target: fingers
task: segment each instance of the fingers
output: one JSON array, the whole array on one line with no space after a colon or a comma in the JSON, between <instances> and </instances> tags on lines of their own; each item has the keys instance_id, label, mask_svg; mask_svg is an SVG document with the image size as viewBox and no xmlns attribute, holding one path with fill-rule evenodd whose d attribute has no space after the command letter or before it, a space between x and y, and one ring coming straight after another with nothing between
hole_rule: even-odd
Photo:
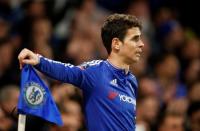
<instances>
[{"instance_id":1,"label":"fingers","mask_svg":"<svg viewBox=\"0 0 200 131\"><path fill-rule=\"evenodd\" d=\"M23 65L21 62L19 65L20 67L20 71L22 69Z\"/></svg>"},{"instance_id":2,"label":"fingers","mask_svg":"<svg viewBox=\"0 0 200 131\"><path fill-rule=\"evenodd\" d=\"M27 49L23 49L18 56L18 58L20 62L28 56L28 50Z\"/></svg>"},{"instance_id":3,"label":"fingers","mask_svg":"<svg viewBox=\"0 0 200 131\"><path fill-rule=\"evenodd\" d=\"M36 62L31 59L25 59L21 61L24 63L22 64L27 64L34 65L35 63Z\"/></svg>"},{"instance_id":4,"label":"fingers","mask_svg":"<svg viewBox=\"0 0 200 131\"><path fill-rule=\"evenodd\" d=\"M23 64L22 60L27 57L26 54L27 56L26 51L27 53L26 49L23 49L18 56L19 64L21 70L23 65Z\"/></svg>"},{"instance_id":5,"label":"fingers","mask_svg":"<svg viewBox=\"0 0 200 131\"><path fill-rule=\"evenodd\" d=\"M34 62L32 58L31 60L32 55L34 55L31 51L25 48L26 49L24 49L19 53L18 57L20 69L22 69L24 63L25 64L34 64Z\"/></svg>"}]
</instances>

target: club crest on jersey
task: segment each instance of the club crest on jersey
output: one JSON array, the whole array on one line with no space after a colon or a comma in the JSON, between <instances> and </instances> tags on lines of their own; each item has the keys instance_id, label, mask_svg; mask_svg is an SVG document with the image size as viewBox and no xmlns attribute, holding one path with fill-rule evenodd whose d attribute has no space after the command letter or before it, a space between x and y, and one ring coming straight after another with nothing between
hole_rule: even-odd
<instances>
[{"instance_id":1,"label":"club crest on jersey","mask_svg":"<svg viewBox=\"0 0 200 131\"><path fill-rule=\"evenodd\" d=\"M38 107L42 105L43 105L44 101L45 103L46 97L46 93L45 89L38 84L38 83L33 82L30 82L26 83L23 94L24 94L24 98L28 106L33 107Z\"/></svg>"}]
</instances>

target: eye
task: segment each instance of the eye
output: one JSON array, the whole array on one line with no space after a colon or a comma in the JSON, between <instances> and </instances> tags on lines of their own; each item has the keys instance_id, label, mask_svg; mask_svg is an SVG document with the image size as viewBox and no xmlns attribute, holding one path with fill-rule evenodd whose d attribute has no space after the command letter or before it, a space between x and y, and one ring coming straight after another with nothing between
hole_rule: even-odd
<instances>
[{"instance_id":1,"label":"eye","mask_svg":"<svg viewBox=\"0 0 200 131\"><path fill-rule=\"evenodd\" d=\"M132 39L132 41L136 42L140 41L140 36L138 34L136 37L135 35Z\"/></svg>"}]
</instances>

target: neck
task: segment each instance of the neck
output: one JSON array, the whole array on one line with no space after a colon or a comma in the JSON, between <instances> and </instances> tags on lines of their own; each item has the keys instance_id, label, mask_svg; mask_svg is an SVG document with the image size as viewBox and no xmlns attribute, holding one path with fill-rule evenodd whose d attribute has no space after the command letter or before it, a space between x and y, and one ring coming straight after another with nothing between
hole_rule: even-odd
<instances>
[{"instance_id":1,"label":"neck","mask_svg":"<svg viewBox=\"0 0 200 131\"><path fill-rule=\"evenodd\" d=\"M108 58L108 61L114 66L121 69L125 69L126 73L129 71L129 66L131 66L124 61L122 60L124 59L119 58L121 57L115 54L111 53Z\"/></svg>"}]
</instances>

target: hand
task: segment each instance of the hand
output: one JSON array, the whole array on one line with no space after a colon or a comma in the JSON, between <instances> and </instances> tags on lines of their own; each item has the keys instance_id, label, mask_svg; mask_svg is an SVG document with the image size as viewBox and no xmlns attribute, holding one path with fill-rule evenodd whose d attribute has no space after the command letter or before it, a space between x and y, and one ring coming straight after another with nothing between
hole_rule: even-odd
<instances>
[{"instance_id":1,"label":"hand","mask_svg":"<svg viewBox=\"0 0 200 131\"><path fill-rule=\"evenodd\" d=\"M31 51L32 50L29 50L25 48L26 49L24 49L19 53L18 58L20 66L20 69L22 69L23 64L26 64L35 65L39 64L39 56Z\"/></svg>"}]
</instances>

